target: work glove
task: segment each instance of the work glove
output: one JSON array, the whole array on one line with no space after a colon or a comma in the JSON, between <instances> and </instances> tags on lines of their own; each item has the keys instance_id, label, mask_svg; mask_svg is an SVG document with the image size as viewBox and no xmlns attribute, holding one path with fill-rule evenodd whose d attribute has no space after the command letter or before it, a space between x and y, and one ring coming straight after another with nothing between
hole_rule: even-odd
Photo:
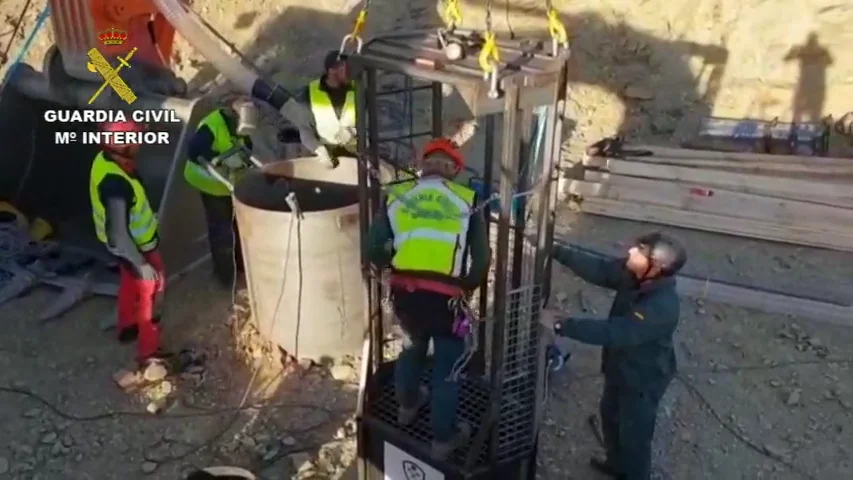
<instances>
[{"instance_id":1,"label":"work glove","mask_svg":"<svg viewBox=\"0 0 853 480\"><path fill-rule=\"evenodd\" d=\"M234 154L222 159L225 166L232 170L238 170L243 168L246 166L246 162L242 155L238 154Z\"/></svg>"},{"instance_id":2,"label":"work glove","mask_svg":"<svg viewBox=\"0 0 853 480\"><path fill-rule=\"evenodd\" d=\"M148 281L159 281L159 274L155 268L151 264L146 263L141 266L137 267L137 275L140 279Z\"/></svg>"},{"instance_id":3,"label":"work glove","mask_svg":"<svg viewBox=\"0 0 853 480\"><path fill-rule=\"evenodd\" d=\"M549 368L552 372L559 371L569 359L572 353L565 353L555 344L551 344L546 347L545 357Z\"/></svg>"},{"instance_id":4,"label":"work glove","mask_svg":"<svg viewBox=\"0 0 853 480\"><path fill-rule=\"evenodd\" d=\"M332 168L336 168L338 165L338 161L332 157L328 150L325 146L321 145L313 152L320 162Z\"/></svg>"},{"instance_id":5,"label":"work glove","mask_svg":"<svg viewBox=\"0 0 853 480\"><path fill-rule=\"evenodd\" d=\"M556 321L553 326L553 330L556 336L558 337L562 336L563 330L563 321Z\"/></svg>"},{"instance_id":6,"label":"work glove","mask_svg":"<svg viewBox=\"0 0 853 480\"><path fill-rule=\"evenodd\" d=\"M356 132L354 128L350 127L342 127L335 133L335 140L336 144L341 145L347 145L354 141L356 137Z\"/></svg>"}]
</instances>

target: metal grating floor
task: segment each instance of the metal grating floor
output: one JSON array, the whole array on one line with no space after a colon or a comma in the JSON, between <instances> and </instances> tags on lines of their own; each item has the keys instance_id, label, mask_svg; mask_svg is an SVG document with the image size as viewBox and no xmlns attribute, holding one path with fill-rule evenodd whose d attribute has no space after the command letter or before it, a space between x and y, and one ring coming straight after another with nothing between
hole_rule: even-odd
<instances>
[{"instance_id":1,"label":"metal grating floor","mask_svg":"<svg viewBox=\"0 0 853 480\"><path fill-rule=\"evenodd\" d=\"M432 432L430 424L430 409L429 404L420 410L417 420L409 427L398 425L396 421L398 405L394 393L393 374L389 372L381 376L381 382L379 386L379 395L373 397L368 406L371 415L401 432L424 444L424 448L428 451L432 436ZM479 380L463 378L459 380L461 384L460 403L457 416L459 420L467 422L472 427L472 440L477 434L489 401L489 392L487 384ZM455 451L452 459L454 464L461 468L464 464L469 452L468 447ZM488 464L487 449L488 445L488 440L479 453L474 467ZM422 377L422 385L429 385L431 373L429 367ZM389 368L392 373L394 368ZM388 368L386 364L382 368Z\"/></svg>"}]
</instances>

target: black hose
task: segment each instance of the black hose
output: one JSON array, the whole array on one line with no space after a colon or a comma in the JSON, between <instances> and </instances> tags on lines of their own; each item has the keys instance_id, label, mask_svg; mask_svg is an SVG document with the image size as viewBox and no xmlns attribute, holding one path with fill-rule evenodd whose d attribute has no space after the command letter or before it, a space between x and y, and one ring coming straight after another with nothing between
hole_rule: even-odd
<instances>
[{"instance_id":1,"label":"black hose","mask_svg":"<svg viewBox=\"0 0 853 480\"><path fill-rule=\"evenodd\" d=\"M269 82L259 77L252 86L251 95L252 97L268 103L277 110L281 109L293 96L292 92L277 84Z\"/></svg>"}]
</instances>

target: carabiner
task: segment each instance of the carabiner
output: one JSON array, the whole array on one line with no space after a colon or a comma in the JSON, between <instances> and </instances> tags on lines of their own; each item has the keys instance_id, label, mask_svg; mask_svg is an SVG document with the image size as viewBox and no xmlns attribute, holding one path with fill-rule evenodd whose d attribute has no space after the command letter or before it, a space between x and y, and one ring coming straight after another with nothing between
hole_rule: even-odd
<instances>
[{"instance_id":1,"label":"carabiner","mask_svg":"<svg viewBox=\"0 0 853 480\"><path fill-rule=\"evenodd\" d=\"M345 51L345 47L352 41L356 41L356 48L355 53L360 54L363 46L363 40L358 35L348 34L343 37L339 50L339 55L343 55Z\"/></svg>"}]
</instances>

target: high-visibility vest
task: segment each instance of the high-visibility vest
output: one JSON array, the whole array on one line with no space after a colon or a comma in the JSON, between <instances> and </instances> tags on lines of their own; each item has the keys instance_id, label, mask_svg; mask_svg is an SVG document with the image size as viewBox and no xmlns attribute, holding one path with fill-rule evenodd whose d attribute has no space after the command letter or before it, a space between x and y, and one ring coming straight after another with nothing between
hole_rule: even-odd
<instances>
[{"instance_id":1,"label":"high-visibility vest","mask_svg":"<svg viewBox=\"0 0 853 480\"><path fill-rule=\"evenodd\" d=\"M354 83L350 82L350 87L346 95L340 117L338 117L331 99L327 92L322 89L321 80L315 80L309 84L309 101L314 118L317 132L322 142L328 145L337 145L336 134L343 128L354 128L356 124L356 97Z\"/></svg>"},{"instance_id":2,"label":"high-visibility vest","mask_svg":"<svg viewBox=\"0 0 853 480\"><path fill-rule=\"evenodd\" d=\"M393 234L394 256L391 263L394 270L433 273L459 279L467 272L463 271L470 217L476 193L467 187L439 178L427 178L417 180L403 181L386 186L387 197L386 204L388 217Z\"/></svg>"},{"instance_id":3,"label":"high-visibility vest","mask_svg":"<svg viewBox=\"0 0 853 480\"><path fill-rule=\"evenodd\" d=\"M106 210L98 191L100 183L109 175L116 175L122 177L131 186L133 193L132 205L130 205L128 223L131 236L141 252L147 251L156 246L156 237L158 229L158 220L149 202L144 188L139 180L131 177L114 162L106 158L103 152L99 152L96 156L91 167L89 190L95 228L97 239L109 247L106 229Z\"/></svg>"},{"instance_id":4,"label":"high-visibility vest","mask_svg":"<svg viewBox=\"0 0 853 480\"><path fill-rule=\"evenodd\" d=\"M239 144L245 146L245 141L241 138L232 135L221 109L217 109L210 113L200 122L197 130L206 126L211 132L214 138L212 149L215 155L220 155L230 150ZM210 174L206 168L189 158L185 163L184 174L185 180L193 187L207 194L215 196L230 196L230 190L214 176ZM219 171L223 177L230 179L233 183L235 179L227 169L220 167Z\"/></svg>"}]
</instances>

